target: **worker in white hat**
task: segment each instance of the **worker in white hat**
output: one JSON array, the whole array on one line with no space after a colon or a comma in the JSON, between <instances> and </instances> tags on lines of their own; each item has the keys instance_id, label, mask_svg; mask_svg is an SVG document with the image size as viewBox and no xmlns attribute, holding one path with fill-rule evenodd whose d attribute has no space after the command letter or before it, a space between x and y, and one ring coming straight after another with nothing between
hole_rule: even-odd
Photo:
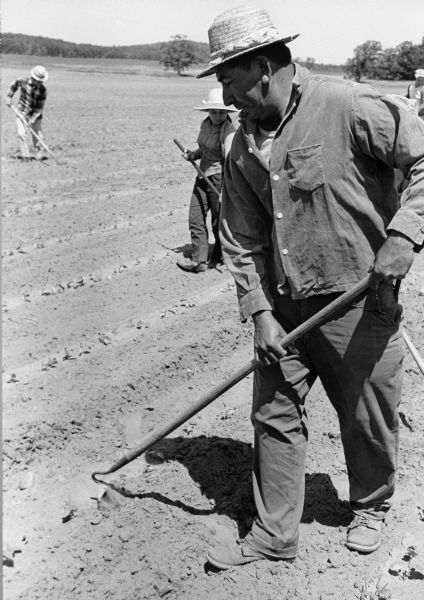
<instances>
[{"instance_id":1,"label":"worker in white hat","mask_svg":"<svg viewBox=\"0 0 424 600\"><path fill-rule=\"evenodd\" d=\"M28 143L29 126L37 136L32 135L32 139L34 151L33 157L39 160L44 159L42 149L39 141L36 136L42 139L41 125L42 123L42 115L47 95L47 91L44 85L48 78L48 72L43 66L37 65L31 70L29 78L19 78L12 83L9 90L7 98L7 105L11 106L14 94L19 88L20 94L18 105L18 110L20 114L16 121L18 138L20 150L18 157L25 161L30 160L31 155Z\"/></svg>"},{"instance_id":2,"label":"worker in white hat","mask_svg":"<svg viewBox=\"0 0 424 600\"><path fill-rule=\"evenodd\" d=\"M419 117L424 120L424 68L418 68L415 72L415 81L408 86L408 90L406 96L409 99L413 100L415 105L415 110Z\"/></svg>"},{"instance_id":3,"label":"worker in white hat","mask_svg":"<svg viewBox=\"0 0 424 600\"><path fill-rule=\"evenodd\" d=\"M218 229L220 198L217 192L221 191L224 160L231 146L231 142L238 125L237 120L230 117L230 113L237 113L235 106L226 106L223 101L222 87L209 90L208 98L202 101L202 106L193 107L199 111L206 112L208 116L202 121L197 141L198 147L194 150L185 150L184 159L191 161L201 160L199 167L213 186L214 190L202 176L196 176L191 198L189 213L189 227L191 239L191 249L190 258L177 260L177 264L180 269L193 273L203 272L222 263L222 255ZM207 215L210 210L211 222L214 244L208 264L208 238Z\"/></svg>"}]
</instances>

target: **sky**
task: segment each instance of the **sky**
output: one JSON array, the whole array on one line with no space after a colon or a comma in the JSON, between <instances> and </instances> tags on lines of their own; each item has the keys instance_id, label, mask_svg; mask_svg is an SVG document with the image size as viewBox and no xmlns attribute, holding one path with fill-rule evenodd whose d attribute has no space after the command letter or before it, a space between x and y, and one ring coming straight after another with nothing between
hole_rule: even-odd
<instances>
[{"instance_id":1,"label":"sky","mask_svg":"<svg viewBox=\"0 0 424 600\"><path fill-rule=\"evenodd\" d=\"M424 0L290 0L233 0L2 0L2 32L20 33L50 37L72 42L105 45L131 45L167 41L175 34L186 35L191 41L208 42L207 31L215 17L228 8L247 3L259 6L267 10L273 23L283 36L300 33L300 37L290 44L293 57L304 59L312 56L317 62L342 64L352 57L354 48L368 40L378 40L384 48L394 47L404 41L410 41L415 44L421 43L424 35Z\"/></svg>"}]
</instances>

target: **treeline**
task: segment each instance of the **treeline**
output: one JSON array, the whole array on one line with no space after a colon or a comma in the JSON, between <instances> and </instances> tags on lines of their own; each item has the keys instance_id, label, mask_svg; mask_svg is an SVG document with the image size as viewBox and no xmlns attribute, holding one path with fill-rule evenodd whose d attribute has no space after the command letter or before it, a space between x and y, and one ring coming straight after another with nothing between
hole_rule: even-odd
<instances>
[{"instance_id":1,"label":"treeline","mask_svg":"<svg viewBox=\"0 0 424 600\"><path fill-rule=\"evenodd\" d=\"M190 59L189 64L198 63L203 64L208 63L210 56L208 43L189 41L182 35L173 36L172 41L126 46L104 46L89 44L79 44L58 39L14 33L3 33L2 38L2 53L60 57L85 58L104 58L150 60L164 63L164 59L177 39L184 43L190 50ZM295 57L295 61L317 72L343 72L349 77L358 81L362 78L394 80L413 80L415 69L424 67L424 37L421 44L416 45L408 41L403 42L394 48L383 49L381 43L377 41L367 41L354 49L352 58L344 65L326 64L318 63L312 58L301 59Z\"/></svg>"},{"instance_id":2,"label":"treeline","mask_svg":"<svg viewBox=\"0 0 424 600\"><path fill-rule=\"evenodd\" d=\"M304 59L298 57L294 57L293 61L307 68L316 72L323 73L329 73L327 74L335 73L343 73L343 65L331 64L319 63L318 64L314 58L308 57Z\"/></svg>"},{"instance_id":3,"label":"treeline","mask_svg":"<svg viewBox=\"0 0 424 600\"><path fill-rule=\"evenodd\" d=\"M160 61L169 42L160 42L156 43L125 46L104 46L88 44L79 44L46 37L11 33L3 33L2 38L2 54L19 54L60 57L85 58L104 58L150 60ZM195 61L199 63L206 63L209 59L209 44L199 42L191 42L194 53Z\"/></svg>"},{"instance_id":4,"label":"treeline","mask_svg":"<svg viewBox=\"0 0 424 600\"><path fill-rule=\"evenodd\" d=\"M164 55L170 42L163 42L126 46L104 46L88 44L78 44L58 39L14 33L4 33L2 37L2 54L19 54L43 56L83 58L104 58L127 59L150 60L162 62ZM206 64L210 57L209 47L208 43L195 42L187 40L194 55L194 63ZM342 71L343 67L340 65L316 63L311 57L304 60L295 57L295 61L314 70L322 72Z\"/></svg>"},{"instance_id":5,"label":"treeline","mask_svg":"<svg viewBox=\"0 0 424 600\"><path fill-rule=\"evenodd\" d=\"M415 69L424 67L424 37L421 44L415 45L409 41L403 42L394 48L383 49L380 41L369 40L354 49L354 57L348 60L345 66L345 71L348 76L359 82L363 77L371 79L382 80L409 80L414 79Z\"/></svg>"}]
</instances>

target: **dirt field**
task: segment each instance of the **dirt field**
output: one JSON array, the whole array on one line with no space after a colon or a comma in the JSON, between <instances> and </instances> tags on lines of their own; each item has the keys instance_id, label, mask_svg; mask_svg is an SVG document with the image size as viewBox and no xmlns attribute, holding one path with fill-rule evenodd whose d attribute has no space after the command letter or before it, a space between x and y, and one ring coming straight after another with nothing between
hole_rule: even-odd
<instances>
[{"instance_id":1,"label":"dirt field","mask_svg":"<svg viewBox=\"0 0 424 600\"><path fill-rule=\"evenodd\" d=\"M345 530L351 518L347 502L347 479L335 415L319 384L314 387L308 401L311 427L300 554L293 564L258 562L236 571L217 573L205 565L205 553L217 538L246 534L253 516L250 474L253 435L249 420L251 375L145 455L109 478L123 493L107 493L91 481L91 471L107 467L252 358L251 324L240 324L232 279L226 271L211 270L194 276L176 269L175 260L189 249L187 223L188 203L195 173L172 142L174 137L193 147L202 116L192 109L216 82L167 76L136 63L66 61L44 61L50 72L44 130L47 143L64 164L49 161L24 164L13 158L16 148L13 114L3 110L2 205L3 229L3 285L4 597L10 600L140 599L228 600L344 600L363 599L417 600L423 597L424 577L424 407L423 378L408 352L406 356L398 491L380 550L369 556L356 555L344 548ZM418 257L401 290L406 329L423 355L424 253ZM33 60L5 58L2 73L2 96L13 78L26 74Z\"/></svg>"}]
</instances>

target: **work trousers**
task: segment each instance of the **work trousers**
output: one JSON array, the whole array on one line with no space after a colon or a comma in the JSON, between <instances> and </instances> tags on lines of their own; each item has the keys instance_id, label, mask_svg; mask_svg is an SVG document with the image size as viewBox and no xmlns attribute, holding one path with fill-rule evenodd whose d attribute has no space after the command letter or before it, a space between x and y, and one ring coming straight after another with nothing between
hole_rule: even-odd
<instances>
[{"instance_id":1,"label":"work trousers","mask_svg":"<svg viewBox=\"0 0 424 600\"><path fill-rule=\"evenodd\" d=\"M30 133L28 129L24 125L21 119L17 117L16 122L20 153L23 158L30 158L30 151L28 143L28 135L31 135L32 141L33 146L36 153L40 152L41 148L40 144L36 137ZM42 119L38 118L31 126L35 133L42 139L41 125Z\"/></svg>"},{"instance_id":2,"label":"work trousers","mask_svg":"<svg viewBox=\"0 0 424 600\"><path fill-rule=\"evenodd\" d=\"M306 334L296 345L298 354L290 353L276 364L255 369L252 420L255 432L253 484L257 515L247 540L268 555L283 558L296 556L304 499L304 469L308 432L305 398L315 380L319 378L338 416L349 481L351 507L356 514L364 514L376 519L383 519L390 506L389 498L393 495L398 452L398 406L400 402L402 379L403 346L399 327L401 312L391 284L383 284L376 291L371 290L355 304L341 311L330 321ZM274 315L288 333L336 298L340 294L328 294L295 301L286 296L276 297Z\"/></svg>"},{"instance_id":3,"label":"work trousers","mask_svg":"<svg viewBox=\"0 0 424 600\"><path fill-rule=\"evenodd\" d=\"M208 250L209 246L207 222L207 216L209 209L211 213L211 224L214 237L214 247L212 253L212 259L219 260L222 256L221 247L218 232L218 228L220 204L220 198L209 186L203 178L197 177L195 181L190 203L189 216L189 225L192 247L192 260L196 262L201 262L206 263L208 259ZM222 173L207 176L219 192L221 191L222 183Z\"/></svg>"}]
</instances>

